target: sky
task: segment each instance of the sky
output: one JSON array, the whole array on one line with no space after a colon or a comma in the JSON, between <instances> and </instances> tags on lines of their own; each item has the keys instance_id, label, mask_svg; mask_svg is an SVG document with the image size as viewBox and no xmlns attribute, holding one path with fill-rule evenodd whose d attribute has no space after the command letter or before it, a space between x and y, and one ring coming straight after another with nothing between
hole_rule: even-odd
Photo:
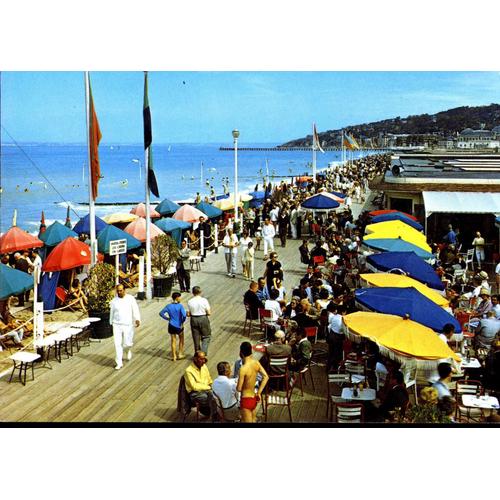
<instances>
[{"instance_id":1,"label":"sky","mask_svg":"<svg viewBox=\"0 0 500 500\"><path fill-rule=\"evenodd\" d=\"M319 132L399 116L437 112L463 105L478 106L500 101L500 72L221 72L170 72L149 73L149 99L153 124L153 141L162 144L185 142L231 144L231 129L240 129L240 143L281 143L310 134L312 122L316 122ZM7 72L1 72L1 124L17 142L45 142L82 143L86 141L85 122L84 72ZM103 137L102 144L142 143L143 72L90 72L95 107ZM2 129L2 143L10 141Z\"/></svg>"}]
</instances>

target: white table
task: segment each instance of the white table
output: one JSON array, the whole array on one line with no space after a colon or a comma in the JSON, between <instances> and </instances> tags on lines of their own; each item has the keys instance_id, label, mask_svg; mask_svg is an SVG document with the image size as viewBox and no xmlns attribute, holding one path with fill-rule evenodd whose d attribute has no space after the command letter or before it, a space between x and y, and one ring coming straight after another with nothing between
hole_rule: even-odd
<instances>
[{"instance_id":1,"label":"white table","mask_svg":"<svg viewBox=\"0 0 500 500\"><path fill-rule=\"evenodd\" d=\"M478 408L487 410L498 409L499 407L499 403L497 398L492 396L484 397L486 396L481 396L478 398L474 395L463 394L462 397L462 404L467 407L474 408Z\"/></svg>"},{"instance_id":2,"label":"white table","mask_svg":"<svg viewBox=\"0 0 500 500\"><path fill-rule=\"evenodd\" d=\"M468 369L481 368L481 364L477 358L471 358L468 362L466 358L462 358L462 360L460 364L460 368L463 369Z\"/></svg>"},{"instance_id":3,"label":"white table","mask_svg":"<svg viewBox=\"0 0 500 500\"><path fill-rule=\"evenodd\" d=\"M101 318L95 317L90 317L86 318L86 321L89 321L91 323L101 321Z\"/></svg>"},{"instance_id":4,"label":"white table","mask_svg":"<svg viewBox=\"0 0 500 500\"><path fill-rule=\"evenodd\" d=\"M375 389L365 388L361 391L358 388L358 396L354 398L353 392L353 388L349 387L342 388L341 398L345 400L358 401L372 401L376 399L376 393Z\"/></svg>"},{"instance_id":5,"label":"white table","mask_svg":"<svg viewBox=\"0 0 500 500\"><path fill-rule=\"evenodd\" d=\"M44 327L45 332L48 333L54 333L61 329L62 328L67 327L69 326L69 322L45 322Z\"/></svg>"}]
</instances>

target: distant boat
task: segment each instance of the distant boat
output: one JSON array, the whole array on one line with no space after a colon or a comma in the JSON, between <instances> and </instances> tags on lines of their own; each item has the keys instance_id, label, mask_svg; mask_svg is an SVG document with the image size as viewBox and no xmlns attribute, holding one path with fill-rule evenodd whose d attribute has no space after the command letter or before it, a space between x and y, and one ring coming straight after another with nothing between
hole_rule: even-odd
<instances>
[{"instance_id":1,"label":"distant boat","mask_svg":"<svg viewBox=\"0 0 500 500\"><path fill-rule=\"evenodd\" d=\"M169 145L167 149L168 152L172 151L171 150L171 146Z\"/></svg>"}]
</instances>

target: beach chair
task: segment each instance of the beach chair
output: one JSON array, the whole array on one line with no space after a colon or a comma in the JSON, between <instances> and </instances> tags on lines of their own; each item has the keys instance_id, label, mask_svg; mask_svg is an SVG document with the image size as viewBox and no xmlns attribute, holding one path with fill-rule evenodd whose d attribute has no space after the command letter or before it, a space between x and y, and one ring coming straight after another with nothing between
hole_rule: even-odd
<instances>
[{"instance_id":1,"label":"beach chair","mask_svg":"<svg viewBox=\"0 0 500 500\"><path fill-rule=\"evenodd\" d=\"M341 374L335 373L327 373L327 402L326 415L330 422L333 418L333 411L336 404L345 402L345 400L340 397L342 390L343 386L351 385L351 378L350 374L346 373Z\"/></svg>"},{"instance_id":2,"label":"beach chair","mask_svg":"<svg viewBox=\"0 0 500 500\"><path fill-rule=\"evenodd\" d=\"M67 305L71 303L71 300L68 292L64 287L60 286L59 285L56 289L55 296L61 307L67 306ZM75 307L71 306L70 306L66 309L68 309L72 311L76 311Z\"/></svg>"}]
</instances>

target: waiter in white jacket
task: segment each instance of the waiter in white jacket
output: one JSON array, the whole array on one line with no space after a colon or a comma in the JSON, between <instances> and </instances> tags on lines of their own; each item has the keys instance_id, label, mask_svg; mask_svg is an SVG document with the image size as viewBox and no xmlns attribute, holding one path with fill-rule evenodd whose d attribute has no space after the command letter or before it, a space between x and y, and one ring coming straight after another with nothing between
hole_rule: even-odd
<instances>
[{"instance_id":1,"label":"waiter in white jacket","mask_svg":"<svg viewBox=\"0 0 500 500\"><path fill-rule=\"evenodd\" d=\"M127 348L127 360L132 360L132 351L134 331L134 325L139 328L140 322L140 312L136 300L133 296L126 294L123 284L116 285L117 296L110 302L110 317L109 321L113 328L113 334L116 354L115 358L116 364L115 369L118 370L123 367L123 347Z\"/></svg>"},{"instance_id":2,"label":"waiter in white jacket","mask_svg":"<svg viewBox=\"0 0 500 500\"><path fill-rule=\"evenodd\" d=\"M274 252L274 238L276 233L275 228L271 221L269 217L267 217L263 226L262 230L262 234L264 242L264 260L268 259L268 249Z\"/></svg>"}]
</instances>

